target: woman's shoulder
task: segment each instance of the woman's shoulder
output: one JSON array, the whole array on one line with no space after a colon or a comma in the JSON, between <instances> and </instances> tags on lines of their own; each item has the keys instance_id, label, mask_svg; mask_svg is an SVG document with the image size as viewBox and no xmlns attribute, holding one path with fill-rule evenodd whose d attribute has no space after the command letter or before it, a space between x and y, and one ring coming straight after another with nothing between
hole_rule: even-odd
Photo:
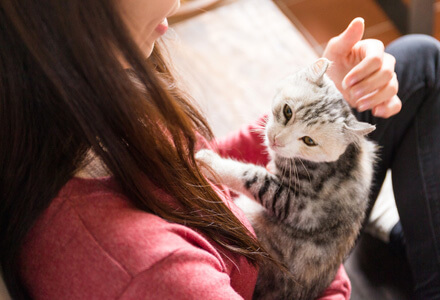
<instances>
[{"instance_id":1,"label":"woman's shoulder","mask_svg":"<svg viewBox=\"0 0 440 300\"><path fill-rule=\"evenodd\" d=\"M108 292L120 292L122 287L117 285L128 284L132 278L177 252L197 250L201 249L215 261L221 271L226 269L218 252L208 240L190 228L169 222L152 214L136 209L121 192L113 179L85 179L75 178L68 182L29 233L23 246L22 265L23 276L30 286L44 289L53 288L54 277L61 290L67 286L71 290L78 281L78 292L84 292L84 277L99 284L105 281L106 288L112 286Z\"/></svg>"}]
</instances>

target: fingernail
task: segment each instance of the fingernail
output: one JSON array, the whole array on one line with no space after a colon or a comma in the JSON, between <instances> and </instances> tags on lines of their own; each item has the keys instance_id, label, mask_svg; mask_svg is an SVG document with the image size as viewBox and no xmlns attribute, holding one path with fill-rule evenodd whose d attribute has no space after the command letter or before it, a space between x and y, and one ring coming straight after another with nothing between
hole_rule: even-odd
<instances>
[{"instance_id":1,"label":"fingernail","mask_svg":"<svg viewBox=\"0 0 440 300\"><path fill-rule=\"evenodd\" d=\"M360 112L366 111L369 108L370 104L370 103L366 101L367 102L363 102L359 105L358 106L357 110Z\"/></svg>"},{"instance_id":2,"label":"fingernail","mask_svg":"<svg viewBox=\"0 0 440 300\"><path fill-rule=\"evenodd\" d=\"M382 107L376 107L374 110L373 115L379 117L383 116L385 111L384 110Z\"/></svg>"},{"instance_id":3,"label":"fingernail","mask_svg":"<svg viewBox=\"0 0 440 300\"><path fill-rule=\"evenodd\" d=\"M348 86L350 87L356 84L358 81L356 78L352 78L352 79L348 81Z\"/></svg>"},{"instance_id":4,"label":"fingernail","mask_svg":"<svg viewBox=\"0 0 440 300\"><path fill-rule=\"evenodd\" d=\"M345 81L342 81L342 87L345 91L347 88L347 86Z\"/></svg>"},{"instance_id":5,"label":"fingernail","mask_svg":"<svg viewBox=\"0 0 440 300\"><path fill-rule=\"evenodd\" d=\"M352 90L351 96L356 99L357 99L361 98L364 94L364 91L362 89L358 89L353 91Z\"/></svg>"}]
</instances>

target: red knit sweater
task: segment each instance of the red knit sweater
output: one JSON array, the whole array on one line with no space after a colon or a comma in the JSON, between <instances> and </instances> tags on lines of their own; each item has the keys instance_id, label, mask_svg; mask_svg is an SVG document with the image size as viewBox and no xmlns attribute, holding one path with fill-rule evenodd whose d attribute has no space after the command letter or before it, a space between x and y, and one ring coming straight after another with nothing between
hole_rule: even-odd
<instances>
[{"instance_id":1,"label":"red knit sweater","mask_svg":"<svg viewBox=\"0 0 440 300\"><path fill-rule=\"evenodd\" d=\"M112 178L90 179L73 178L63 188L29 233L22 248L20 268L22 277L33 298L40 299L251 299L257 276L257 271L244 257L230 253L220 248L208 238L186 226L170 223L156 216L139 210L132 206ZM255 126L250 126L218 143L219 153L255 163L266 164L267 160L259 135L252 131ZM320 299L349 299L350 285L347 275L341 266L334 282ZM227 194L224 200L249 229L249 223ZM168 201L167 196L163 195L164 201Z\"/></svg>"}]
</instances>

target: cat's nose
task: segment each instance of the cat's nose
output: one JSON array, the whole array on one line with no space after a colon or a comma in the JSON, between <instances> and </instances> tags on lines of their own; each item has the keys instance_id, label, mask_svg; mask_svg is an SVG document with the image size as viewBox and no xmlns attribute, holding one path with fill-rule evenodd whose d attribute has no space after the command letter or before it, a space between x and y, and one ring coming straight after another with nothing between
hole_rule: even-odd
<instances>
[{"instance_id":1,"label":"cat's nose","mask_svg":"<svg viewBox=\"0 0 440 300\"><path fill-rule=\"evenodd\" d=\"M272 139L271 144L272 147L278 147L281 145L277 142L277 138L275 135Z\"/></svg>"},{"instance_id":2,"label":"cat's nose","mask_svg":"<svg viewBox=\"0 0 440 300\"><path fill-rule=\"evenodd\" d=\"M276 143L276 137L274 135L270 135L269 137L269 141L271 145L277 144Z\"/></svg>"}]
</instances>

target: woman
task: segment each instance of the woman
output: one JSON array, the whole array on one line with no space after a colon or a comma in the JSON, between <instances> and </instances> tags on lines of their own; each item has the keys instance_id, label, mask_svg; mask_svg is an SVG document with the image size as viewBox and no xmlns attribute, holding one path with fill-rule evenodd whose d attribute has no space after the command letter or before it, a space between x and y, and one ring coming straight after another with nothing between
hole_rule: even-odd
<instances>
[{"instance_id":1,"label":"woman","mask_svg":"<svg viewBox=\"0 0 440 300\"><path fill-rule=\"evenodd\" d=\"M210 186L198 170L194 157L196 132L209 139L211 134L204 120L174 87L173 80L157 49L153 52L154 43L166 30L166 18L178 9L179 0L69 1L47 1L1 1L0 6L0 74L1 105L0 170L1 212L0 216L1 264L5 281L13 298L75 299L108 298L139 299L193 298L224 299L250 298L257 275L256 264L268 256L260 247L247 222L227 198Z\"/></svg>"},{"instance_id":2,"label":"woman","mask_svg":"<svg viewBox=\"0 0 440 300\"><path fill-rule=\"evenodd\" d=\"M224 195L209 184L200 173L194 158L198 133L209 140L212 136L206 123L175 87L172 76L154 43L166 30L166 20L179 6L179 0L69 1L5 1L0 2L0 193L1 197L0 222L0 254L2 270L9 291L14 299L31 298L57 299L62 298L189 298L230 299L251 297L257 273L256 267L261 259L270 259L258 243L242 214L231 203L228 194ZM370 57L384 57L383 49L368 41L358 48L366 53L346 61L347 54L329 50L329 57L335 61L334 79L341 85L351 74L360 75L358 82L371 78L372 73L389 73L395 66ZM326 295L349 297L349 287L342 268ZM384 116L396 113L400 106L395 93L373 103L375 107L384 107ZM371 86L397 86L395 78L382 77ZM348 31L348 35L359 30L358 20ZM337 48L348 41L334 41Z\"/></svg>"}]
</instances>

